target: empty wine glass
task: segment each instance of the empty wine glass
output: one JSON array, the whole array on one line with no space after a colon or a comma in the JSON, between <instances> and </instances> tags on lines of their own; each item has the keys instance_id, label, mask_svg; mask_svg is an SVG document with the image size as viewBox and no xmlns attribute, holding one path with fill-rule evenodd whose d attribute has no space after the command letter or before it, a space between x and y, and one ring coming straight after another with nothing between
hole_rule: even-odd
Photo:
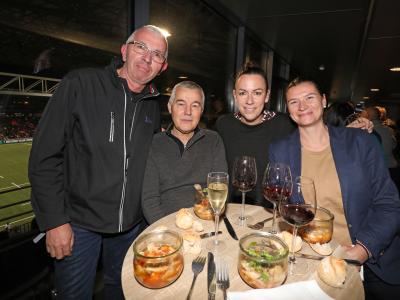
<instances>
[{"instance_id":1,"label":"empty wine glass","mask_svg":"<svg viewBox=\"0 0 400 300\"><path fill-rule=\"evenodd\" d=\"M226 244L222 241L219 241L218 238L219 218L221 213L223 209L227 198L229 178L228 174L224 172L212 172L208 174L207 178L208 194L208 198L215 215L215 234L214 239L209 241L206 246L206 248L214 252L222 251L226 248Z\"/></svg>"},{"instance_id":2,"label":"empty wine glass","mask_svg":"<svg viewBox=\"0 0 400 300\"><path fill-rule=\"evenodd\" d=\"M308 269L308 265L306 262L298 263L296 260L294 252L298 228L311 222L314 218L317 206L316 193L314 182L311 178L300 176L294 180L291 196L282 198L279 206L279 210L282 217L287 223L293 226L293 240L289 260L291 265L290 268L290 274L295 275L302 275L306 273Z\"/></svg>"},{"instance_id":3,"label":"empty wine glass","mask_svg":"<svg viewBox=\"0 0 400 300\"><path fill-rule=\"evenodd\" d=\"M245 226L247 222L251 222L253 218L245 215L245 197L246 193L254 188L256 184L257 180L257 172L255 158L248 156L243 156L239 157L236 157L234 162L232 174L232 185L242 192L242 200L241 215L235 215L234 218L235 219L234 223L241 226Z\"/></svg>"},{"instance_id":4,"label":"empty wine glass","mask_svg":"<svg viewBox=\"0 0 400 300\"><path fill-rule=\"evenodd\" d=\"M276 224L276 220L277 208L281 199L284 197L286 198L290 196L292 188L292 180L290 168L288 165L281 163L269 163L265 171L262 183L263 185L263 190L264 198L273 204L273 219L271 227L268 227L267 230L269 233L276 234L278 231Z\"/></svg>"}]
</instances>

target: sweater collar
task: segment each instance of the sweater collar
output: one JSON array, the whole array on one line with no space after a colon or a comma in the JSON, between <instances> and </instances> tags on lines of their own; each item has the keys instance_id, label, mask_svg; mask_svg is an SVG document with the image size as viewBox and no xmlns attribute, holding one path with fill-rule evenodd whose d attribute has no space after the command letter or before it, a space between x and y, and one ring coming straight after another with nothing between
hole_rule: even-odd
<instances>
[{"instance_id":1,"label":"sweater collar","mask_svg":"<svg viewBox=\"0 0 400 300\"><path fill-rule=\"evenodd\" d=\"M191 138L185 146L176 136L175 137L172 133L173 124L171 123L167 129L166 131L166 135L172 139L178 146L180 151L181 156L182 156L185 149L190 147L192 145L199 139L204 135L204 132L198 127L195 128L193 136Z\"/></svg>"}]
</instances>

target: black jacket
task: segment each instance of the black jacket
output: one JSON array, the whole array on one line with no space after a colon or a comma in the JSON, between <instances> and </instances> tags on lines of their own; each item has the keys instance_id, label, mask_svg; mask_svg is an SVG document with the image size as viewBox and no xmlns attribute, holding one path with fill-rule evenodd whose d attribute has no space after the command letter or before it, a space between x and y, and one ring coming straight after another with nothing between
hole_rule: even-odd
<instances>
[{"instance_id":1,"label":"black jacket","mask_svg":"<svg viewBox=\"0 0 400 300\"><path fill-rule=\"evenodd\" d=\"M111 65L102 70L98 69L88 69L73 71L63 79L47 106L41 119L33 142L29 165L29 177L32 187L31 200L40 229L44 231L69 222L89 230L107 233L121 232L130 229L143 218L140 197L146 161L153 135L160 127L159 104L154 100L158 93L152 85L147 85L140 94L135 94L130 91L125 80L118 77L116 60Z\"/></svg>"}]
</instances>

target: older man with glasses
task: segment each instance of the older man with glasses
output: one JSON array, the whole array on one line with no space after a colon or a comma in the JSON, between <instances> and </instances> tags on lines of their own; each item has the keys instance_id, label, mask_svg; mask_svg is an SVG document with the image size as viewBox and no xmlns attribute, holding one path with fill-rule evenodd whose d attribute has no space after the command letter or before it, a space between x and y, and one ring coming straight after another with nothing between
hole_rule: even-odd
<instances>
[{"instance_id":1,"label":"older man with glasses","mask_svg":"<svg viewBox=\"0 0 400 300\"><path fill-rule=\"evenodd\" d=\"M32 186L32 203L40 229L46 233L46 247L55 264L55 285L60 299L91 299L99 257L102 249L104 277L104 291L106 299L123 299L120 276L123 258L128 248L144 226L140 200L146 160L154 133L160 130L160 117L157 99L158 93L151 81L167 68L168 43L160 29L150 24L136 30L121 48L122 60L114 60L106 69L88 69L73 71L66 75L48 104L39 125L33 144L29 166L29 175Z\"/></svg>"},{"instance_id":2,"label":"older man with glasses","mask_svg":"<svg viewBox=\"0 0 400 300\"><path fill-rule=\"evenodd\" d=\"M202 88L197 84L191 81L184 81L179 83L173 88L168 104L168 109L172 118L172 125L164 132L158 133L154 137L147 163L143 186L142 203L144 214L147 221L151 223L181 208L193 206L195 201L194 196L194 184L206 186L207 174L214 171L227 171L227 166L223 142L219 134L213 131L199 128L198 125L204 109L204 94Z\"/></svg>"}]
</instances>

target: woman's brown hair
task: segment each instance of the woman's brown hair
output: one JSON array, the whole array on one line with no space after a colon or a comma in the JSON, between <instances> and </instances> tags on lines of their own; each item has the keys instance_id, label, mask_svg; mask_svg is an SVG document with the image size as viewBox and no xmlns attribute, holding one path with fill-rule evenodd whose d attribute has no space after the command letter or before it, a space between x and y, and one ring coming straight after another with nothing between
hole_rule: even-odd
<instances>
[{"instance_id":1,"label":"woman's brown hair","mask_svg":"<svg viewBox=\"0 0 400 300\"><path fill-rule=\"evenodd\" d=\"M269 86L265 71L258 65L251 61L249 61L245 63L243 67L236 75L235 80L235 84L239 78L243 75L260 75L265 81L266 85L266 89L268 89L268 85Z\"/></svg>"},{"instance_id":2,"label":"woman's brown hair","mask_svg":"<svg viewBox=\"0 0 400 300\"><path fill-rule=\"evenodd\" d=\"M307 78L297 77L289 83L285 90L285 95L286 95L289 89L295 86L297 86L303 83L309 83L313 84L321 96L323 95L323 94L318 84L314 80Z\"/></svg>"}]
</instances>

